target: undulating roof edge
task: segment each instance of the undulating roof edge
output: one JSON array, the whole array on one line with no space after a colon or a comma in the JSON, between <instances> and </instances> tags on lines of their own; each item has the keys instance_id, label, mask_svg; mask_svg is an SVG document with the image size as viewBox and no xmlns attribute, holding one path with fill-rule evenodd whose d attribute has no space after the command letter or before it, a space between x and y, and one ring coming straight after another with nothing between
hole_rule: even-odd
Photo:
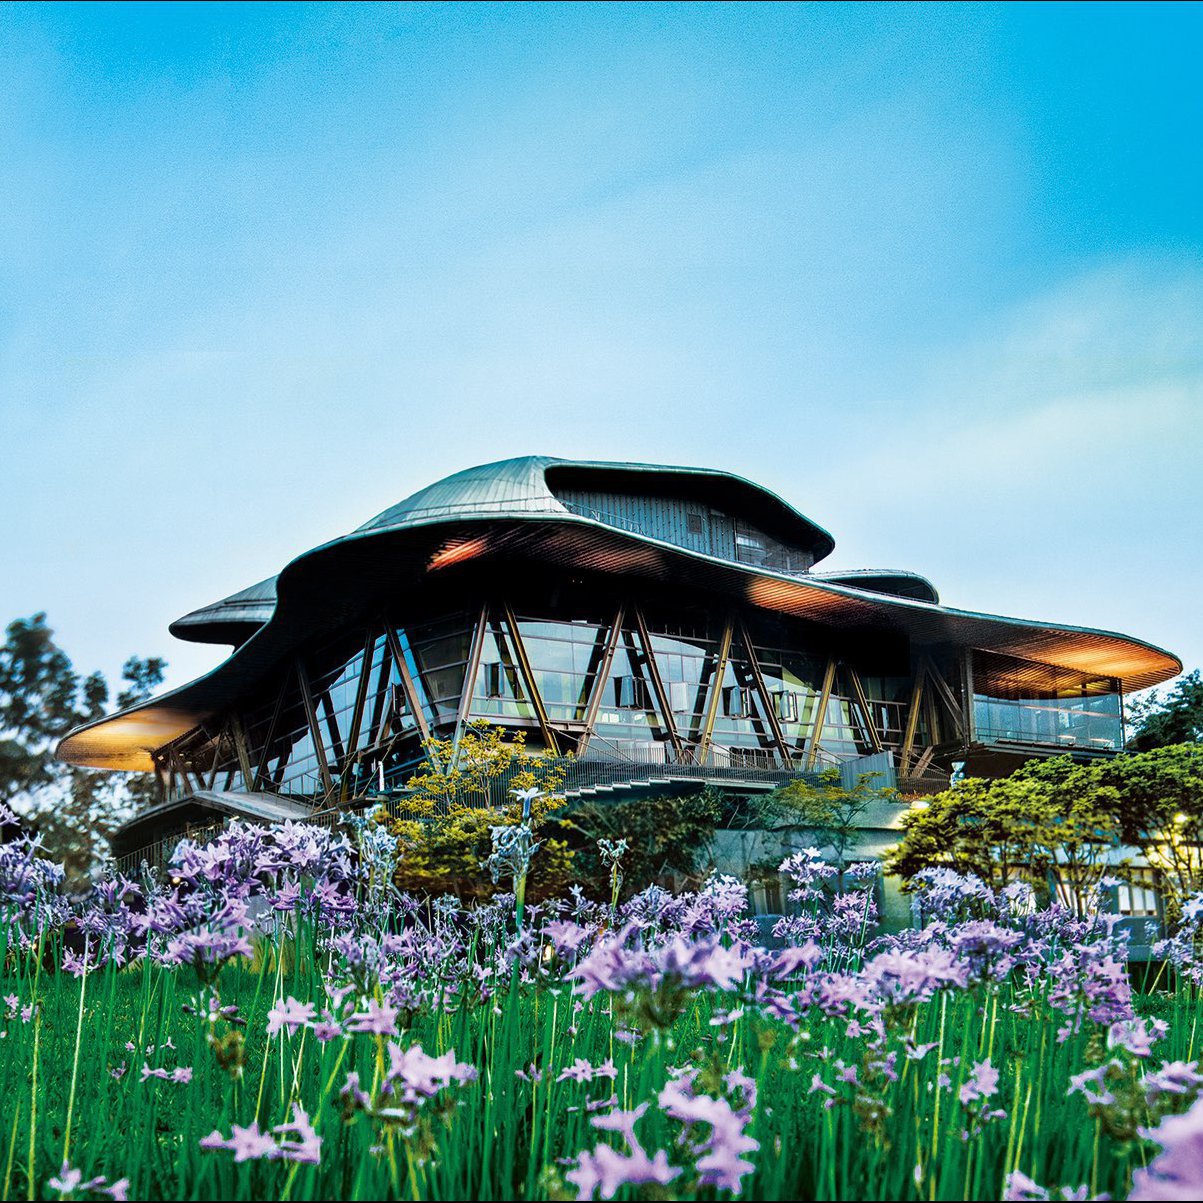
<instances>
[{"instance_id":1,"label":"undulating roof edge","mask_svg":"<svg viewBox=\"0 0 1203 1203\"><path fill-rule=\"evenodd\" d=\"M878 623L924 637L940 637L970 646L1028 658L1120 679L1126 692L1165 682L1182 671L1182 664L1171 652L1119 633L954 609L925 601L866 590L809 575L801 577L743 565L621 529L565 510L556 516L540 512L438 519L376 529L360 529L295 558L278 576L278 600L271 619L213 671L156 699L74 730L59 743L57 756L72 764L145 772L154 767L149 753L229 705L303 639L329 599L330 581L344 582L339 572L321 572L322 562L335 558L378 565L381 555L367 556L365 548L387 538L418 575L434 571L457 529L465 533L460 546L469 550L456 560L520 548L527 554L542 552L552 560L605 571L627 571L653 579L689 578L742 596L749 604L846 628ZM631 557L632 546L646 553Z\"/></svg>"},{"instance_id":2,"label":"undulating roof edge","mask_svg":"<svg viewBox=\"0 0 1203 1203\"><path fill-rule=\"evenodd\" d=\"M680 480L733 490L736 499L754 500L821 560L831 552L836 542L830 533L769 489L736 474L718 469L614 461L572 460L546 456L526 456L474 466L438 480L385 509L346 536L400 529L446 520L518 513L559 516L569 512L548 481L548 471L593 474L598 480L636 478L663 483ZM276 602L276 577L272 577L183 615L168 626L171 634L185 641L239 645L272 618Z\"/></svg>"}]
</instances>

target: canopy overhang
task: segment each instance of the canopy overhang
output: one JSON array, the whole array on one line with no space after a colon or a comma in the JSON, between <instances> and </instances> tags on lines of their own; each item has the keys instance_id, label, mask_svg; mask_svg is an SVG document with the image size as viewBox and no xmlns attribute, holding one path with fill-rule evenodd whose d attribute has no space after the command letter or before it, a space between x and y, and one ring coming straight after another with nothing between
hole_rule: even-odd
<instances>
[{"instance_id":1,"label":"canopy overhang","mask_svg":"<svg viewBox=\"0 0 1203 1203\"><path fill-rule=\"evenodd\" d=\"M410 521L407 525L357 531L302 555L288 565L277 579L277 601L270 620L211 673L158 698L75 730L60 743L57 755L68 763L107 769L149 771L155 766L150 753L232 706L311 636L356 620L380 598L398 595L445 571L470 562L508 564L511 571L525 561L671 584L689 584L762 609L801 618L839 631L896 632L922 645L941 643L999 653L1119 680L1124 693L1162 683L1181 672L1181 661L1162 649L1119 633L973 612L862 589L809 575L789 575L724 560L578 515L510 513Z\"/></svg>"}]
</instances>

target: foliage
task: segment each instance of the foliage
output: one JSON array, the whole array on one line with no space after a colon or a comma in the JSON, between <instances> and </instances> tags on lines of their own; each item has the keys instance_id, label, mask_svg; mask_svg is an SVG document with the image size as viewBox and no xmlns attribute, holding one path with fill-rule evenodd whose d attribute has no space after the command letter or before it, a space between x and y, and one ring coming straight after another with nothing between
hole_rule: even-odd
<instances>
[{"instance_id":1,"label":"foliage","mask_svg":"<svg viewBox=\"0 0 1203 1203\"><path fill-rule=\"evenodd\" d=\"M488 808L509 795L511 791L537 789L543 797L537 799L533 814L536 824L558 804L558 794L566 775L565 764L548 754L526 749L526 732L519 730L507 735L506 728L485 722L471 723L459 738L434 738L424 741L425 765L406 782L406 809L419 819L462 810Z\"/></svg>"},{"instance_id":2,"label":"foliage","mask_svg":"<svg viewBox=\"0 0 1203 1203\"><path fill-rule=\"evenodd\" d=\"M492 850L491 827L500 823L517 823L517 817L479 808L460 807L449 815L423 820L402 819L392 822L390 829L399 839L399 857L395 878L398 888L415 894L431 896L451 894L462 899L486 900L509 887L505 883L494 884L484 866ZM574 872L572 852L566 841L553 835L546 837L532 862L526 894L533 901L565 892Z\"/></svg>"},{"instance_id":3,"label":"foliage","mask_svg":"<svg viewBox=\"0 0 1203 1203\"><path fill-rule=\"evenodd\" d=\"M126 781L120 776L76 768L58 762L53 755L57 744L75 726L103 717L109 697L109 687L100 671L81 677L56 641L43 613L9 623L0 653L0 800L33 820L50 855L65 865L68 878L77 882L87 879L107 850L108 840L132 806L145 799L153 784L148 777ZM130 657L122 669L126 687L118 693L117 706L124 707L145 700L162 681L165 663L162 659Z\"/></svg>"},{"instance_id":4,"label":"foliage","mask_svg":"<svg viewBox=\"0 0 1203 1203\"><path fill-rule=\"evenodd\" d=\"M1138 751L1148 751L1157 748L1192 742L1203 742L1203 672L1196 669L1177 680L1165 696L1155 689L1142 698L1134 699L1129 705L1128 721L1134 732L1128 745Z\"/></svg>"},{"instance_id":5,"label":"foliage","mask_svg":"<svg viewBox=\"0 0 1203 1203\"><path fill-rule=\"evenodd\" d=\"M398 837L400 859L395 877L399 888L425 895L452 894L462 898L486 899L506 886L493 883L484 866L492 851L491 827L514 824L522 822L522 806L512 795L517 791L540 791L531 801L531 826L538 831L564 800L557 794L565 779L565 765L545 753L528 751L523 730L509 736L503 727L483 722L471 725L458 739L431 739L425 742L425 766L406 782L405 816L392 822L390 830ZM572 854L565 841L551 834L533 860L527 888L532 901L563 890L571 876Z\"/></svg>"},{"instance_id":6,"label":"foliage","mask_svg":"<svg viewBox=\"0 0 1203 1203\"><path fill-rule=\"evenodd\" d=\"M876 783L880 773L861 773L851 789L843 785L839 767L832 767L822 771L816 783L804 778L798 778L753 802L753 809L767 828L801 832L805 843L832 850L837 869L842 871L849 862L849 855L862 837L861 819L868 807L875 802L897 798L897 791L881 789Z\"/></svg>"},{"instance_id":7,"label":"foliage","mask_svg":"<svg viewBox=\"0 0 1203 1203\"><path fill-rule=\"evenodd\" d=\"M888 854L887 869L909 880L925 869L945 867L974 875L997 887L1024 880L1043 893L1050 879L1062 903L1076 910L1084 906L1107 872L1116 868L1115 850L1120 846L1122 800L1117 790L1103 781L1100 766L1076 764L1067 756L1028 763L1009 777L996 779L967 778L949 789L915 805L903 819L903 840Z\"/></svg>"},{"instance_id":8,"label":"foliage","mask_svg":"<svg viewBox=\"0 0 1203 1203\"><path fill-rule=\"evenodd\" d=\"M1161 885L1172 912L1177 910L1188 896L1203 888L1203 743L1186 743L1119 757L1100 766L1100 781L1117 795L1120 829L1125 842L1140 849L1147 861L1158 870Z\"/></svg>"},{"instance_id":9,"label":"foliage","mask_svg":"<svg viewBox=\"0 0 1203 1203\"><path fill-rule=\"evenodd\" d=\"M690 794L647 797L618 802L594 800L574 804L555 826L573 854L573 876L590 898L609 899L613 888L612 865L598 841L626 841L621 861L621 897L629 897L652 885L694 888L710 874L712 844L723 809L723 799L717 790L705 789Z\"/></svg>"},{"instance_id":10,"label":"foliage","mask_svg":"<svg viewBox=\"0 0 1203 1203\"><path fill-rule=\"evenodd\" d=\"M1191 743L1120 756L1103 762L1077 763L1067 756L1029 762L1009 777L995 780L967 779L913 809L903 820L904 838L889 856L890 869L909 879L925 868L944 866L971 873L996 884L1025 879L1039 888L1050 878L1065 904L1078 906L1110 871L1123 873L1128 864L1116 854L1122 846L1137 850L1155 870L1171 917L1176 914L1186 898L1203 888L1203 745Z\"/></svg>"}]
</instances>

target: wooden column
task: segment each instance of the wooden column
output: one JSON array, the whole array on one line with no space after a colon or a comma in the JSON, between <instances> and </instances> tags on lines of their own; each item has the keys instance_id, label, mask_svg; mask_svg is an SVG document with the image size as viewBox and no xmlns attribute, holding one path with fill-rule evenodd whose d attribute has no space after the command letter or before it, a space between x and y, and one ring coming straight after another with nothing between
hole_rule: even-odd
<instances>
[{"instance_id":1,"label":"wooden column","mask_svg":"<svg viewBox=\"0 0 1203 1203\"><path fill-rule=\"evenodd\" d=\"M734 619L728 616L723 628L713 670L709 684L704 724L700 736L696 752L698 765L705 765L709 752L724 680L734 634Z\"/></svg>"},{"instance_id":2,"label":"wooden column","mask_svg":"<svg viewBox=\"0 0 1203 1203\"><path fill-rule=\"evenodd\" d=\"M807 750L805 766L807 771L813 770L819 751L826 720L826 716L834 685L838 664L836 658L830 657L827 663L821 688L810 739Z\"/></svg>"},{"instance_id":3,"label":"wooden column","mask_svg":"<svg viewBox=\"0 0 1203 1203\"><path fill-rule=\"evenodd\" d=\"M613 659L621 638L625 614L623 605L619 603L604 649L601 659L595 671L584 716L584 730L578 742L577 757L582 756L594 734L598 714L600 710L605 687L608 682Z\"/></svg>"}]
</instances>

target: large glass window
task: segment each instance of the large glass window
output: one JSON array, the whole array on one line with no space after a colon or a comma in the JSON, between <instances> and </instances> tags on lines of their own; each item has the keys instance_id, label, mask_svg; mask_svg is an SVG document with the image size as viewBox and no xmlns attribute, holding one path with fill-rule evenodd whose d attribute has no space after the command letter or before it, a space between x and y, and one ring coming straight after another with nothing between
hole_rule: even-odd
<instances>
[{"instance_id":1,"label":"large glass window","mask_svg":"<svg viewBox=\"0 0 1203 1203\"><path fill-rule=\"evenodd\" d=\"M1074 671L991 653L973 652L975 737L988 742L1031 744L1097 752L1112 751L1122 747L1122 715L1119 683L1112 678L1093 677Z\"/></svg>"}]
</instances>

